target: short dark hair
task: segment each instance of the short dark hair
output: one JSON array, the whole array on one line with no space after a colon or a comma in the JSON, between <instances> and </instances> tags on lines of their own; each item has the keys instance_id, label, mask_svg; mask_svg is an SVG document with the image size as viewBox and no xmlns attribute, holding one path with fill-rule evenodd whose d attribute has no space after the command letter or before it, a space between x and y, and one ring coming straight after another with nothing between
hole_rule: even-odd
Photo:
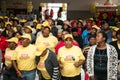
<instances>
[{"instance_id":1,"label":"short dark hair","mask_svg":"<svg viewBox=\"0 0 120 80\"><path fill-rule=\"evenodd\" d=\"M70 31L74 32L78 32L78 29L76 28L72 28L72 30Z\"/></svg>"},{"instance_id":2,"label":"short dark hair","mask_svg":"<svg viewBox=\"0 0 120 80\"><path fill-rule=\"evenodd\" d=\"M105 42L106 42L108 38L106 33L104 31L100 31L97 33L101 33L104 38L105 38Z\"/></svg>"},{"instance_id":3,"label":"short dark hair","mask_svg":"<svg viewBox=\"0 0 120 80\"><path fill-rule=\"evenodd\" d=\"M90 35L88 39L88 41L92 38L96 38L96 35Z\"/></svg>"}]
</instances>

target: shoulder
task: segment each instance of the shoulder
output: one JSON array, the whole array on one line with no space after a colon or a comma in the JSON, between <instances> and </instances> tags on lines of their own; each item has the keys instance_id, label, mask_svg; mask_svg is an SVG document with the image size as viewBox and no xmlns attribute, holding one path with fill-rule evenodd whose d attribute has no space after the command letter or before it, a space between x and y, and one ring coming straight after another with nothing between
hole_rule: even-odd
<instances>
[{"instance_id":1,"label":"shoulder","mask_svg":"<svg viewBox=\"0 0 120 80\"><path fill-rule=\"evenodd\" d=\"M36 46L34 44L30 44L29 47L29 48L34 49L36 49Z\"/></svg>"},{"instance_id":2,"label":"shoulder","mask_svg":"<svg viewBox=\"0 0 120 80\"><path fill-rule=\"evenodd\" d=\"M51 35L50 34L49 38L57 39L55 36Z\"/></svg>"},{"instance_id":3,"label":"shoulder","mask_svg":"<svg viewBox=\"0 0 120 80\"><path fill-rule=\"evenodd\" d=\"M111 49L109 50L114 50L115 48L113 45L109 44L107 44L107 48Z\"/></svg>"},{"instance_id":4,"label":"shoulder","mask_svg":"<svg viewBox=\"0 0 120 80\"><path fill-rule=\"evenodd\" d=\"M113 41L109 43L112 45L118 43L116 42L118 41Z\"/></svg>"}]
</instances>

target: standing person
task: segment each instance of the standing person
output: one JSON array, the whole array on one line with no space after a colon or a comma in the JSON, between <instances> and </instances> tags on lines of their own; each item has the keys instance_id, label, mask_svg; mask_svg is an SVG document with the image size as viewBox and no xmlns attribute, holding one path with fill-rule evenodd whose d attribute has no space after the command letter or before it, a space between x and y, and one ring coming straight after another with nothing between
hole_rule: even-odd
<instances>
[{"instance_id":1,"label":"standing person","mask_svg":"<svg viewBox=\"0 0 120 80\"><path fill-rule=\"evenodd\" d=\"M91 22L87 22L86 25L86 29L83 31L82 36L83 43L83 47L89 44L89 43L88 39L91 34L90 34L92 29L92 25Z\"/></svg>"},{"instance_id":2,"label":"standing person","mask_svg":"<svg viewBox=\"0 0 120 80\"><path fill-rule=\"evenodd\" d=\"M37 46L36 56L37 55L36 59L38 72L42 73L41 74L41 79L44 80L58 80L59 78L59 66L55 53L54 53L44 45L41 45Z\"/></svg>"},{"instance_id":3,"label":"standing person","mask_svg":"<svg viewBox=\"0 0 120 80\"><path fill-rule=\"evenodd\" d=\"M12 64L12 57L14 53L15 55L15 48L17 47L18 39L14 37L12 38L11 38L7 40L8 44L8 47L5 51L5 69L3 73L3 80L18 80L16 72Z\"/></svg>"},{"instance_id":4,"label":"standing person","mask_svg":"<svg viewBox=\"0 0 120 80\"><path fill-rule=\"evenodd\" d=\"M117 40L110 43L112 45L116 48L118 55L118 63L119 65L120 63L120 31L119 29L116 33ZM120 71L119 73L120 70L118 68L118 80L120 80ZM119 67L120 65L117 66Z\"/></svg>"},{"instance_id":5,"label":"standing person","mask_svg":"<svg viewBox=\"0 0 120 80\"><path fill-rule=\"evenodd\" d=\"M2 53L0 49L0 76L1 74L1 69L2 57Z\"/></svg>"},{"instance_id":6,"label":"standing person","mask_svg":"<svg viewBox=\"0 0 120 80\"><path fill-rule=\"evenodd\" d=\"M96 37L97 45L92 46L89 50L88 52L87 61L87 70L90 77L90 80L117 80L117 64L118 58L116 57L118 57L116 49L111 45L107 44L106 45L107 37L106 33L102 32L98 32Z\"/></svg>"},{"instance_id":7,"label":"standing person","mask_svg":"<svg viewBox=\"0 0 120 80\"><path fill-rule=\"evenodd\" d=\"M102 31L103 31L107 34L108 40L107 38L107 43L110 43L112 40L112 30L110 28L108 23L104 21L102 24L101 29L102 27Z\"/></svg>"},{"instance_id":8,"label":"standing person","mask_svg":"<svg viewBox=\"0 0 120 80\"><path fill-rule=\"evenodd\" d=\"M44 26L43 34L36 39L36 43L34 43L38 46L39 45L44 45L48 47L46 48L48 48L54 52L55 52L55 48L58 42L57 38L51 35L50 36L50 31L51 31L50 27L46 26L45 28Z\"/></svg>"},{"instance_id":9,"label":"standing person","mask_svg":"<svg viewBox=\"0 0 120 80\"><path fill-rule=\"evenodd\" d=\"M31 43L35 43L36 37L32 32L32 27L30 26L24 26L24 30L25 34L30 34L31 36L31 40L32 38Z\"/></svg>"},{"instance_id":10,"label":"standing person","mask_svg":"<svg viewBox=\"0 0 120 80\"><path fill-rule=\"evenodd\" d=\"M72 28L71 32L72 32L73 37L77 43L78 43L80 48L82 49L83 48L83 44L82 37L78 34L77 30L78 32L78 28Z\"/></svg>"},{"instance_id":11,"label":"standing person","mask_svg":"<svg viewBox=\"0 0 120 80\"><path fill-rule=\"evenodd\" d=\"M85 59L85 58L82 53L81 49L77 46L73 46L72 42L73 38L71 34L66 34L64 38L65 44L65 46L60 48L58 52L58 56L57 57L59 64L59 65L61 69L62 80L81 80L80 76L81 72L81 66L83 63Z\"/></svg>"},{"instance_id":12,"label":"standing person","mask_svg":"<svg viewBox=\"0 0 120 80\"><path fill-rule=\"evenodd\" d=\"M12 58L14 67L18 76L20 79L21 80L35 80L36 69L35 71L36 67L35 58L35 54L36 48L34 45L30 44L31 38L32 37L28 34L24 34L24 35L20 37L23 38L22 41L22 45L18 46L15 50L16 52L13 56Z\"/></svg>"}]
</instances>

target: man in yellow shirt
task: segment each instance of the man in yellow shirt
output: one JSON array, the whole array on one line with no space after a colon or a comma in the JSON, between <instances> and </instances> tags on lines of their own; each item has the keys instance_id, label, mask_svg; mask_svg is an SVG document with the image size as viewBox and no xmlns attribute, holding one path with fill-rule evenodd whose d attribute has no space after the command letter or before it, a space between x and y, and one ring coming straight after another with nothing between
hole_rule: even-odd
<instances>
[{"instance_id":1,"label":"man in yellow shirt","mask_svg":"<svg viewBox=\"0 0 120 80\"><path fill-rule=\"evenodd\" d=\"M61 68L61 70L62 80L81 80L80 75L81 66L83 63L85 59L85 58L82 53L81 49L79 47L75 46L72 45L73 38L71 34L66 34L64 38L65 44L65 46L60 48L58 52L58 54L57 58L59 62L59 64Z\"/></svg>"},{"instance_id":2,"label":"man in yellow shirt","mask_svg":"<svg viewBox=\"0 0 120 80\"><path fill-rule=\"evenodd\" d=\"M17 45L18 41L18 38L13 37L13 38L7 40L8 43L8 47L5 51L5 69L3 73L3 80L18 80L16 72L12 64L12 57L14 53L15 55L15 49Z\"/></svg>"},{"instance_id":3,"label":"man in yellow shirt","mask_svg":"<svg viewBox=\"0 0 120 80\"><path fill-rule=\"evenodd\" d=\"M23 38L22 41L22 45L18 46L15 50L16 52L13 56L12 58L14 67L19 77L23 80L35 80L35 75L36 69L35 71L36 66L35 61L35 55L36 47L34 45L30 44L31 38L32 37L28 34L24 34L21 38Z\"/></svg>"},{"instance_id":4,"label":"man in yellow shirt","mask_svg":"<svg viewBox=\"0 0 120 80\"><path fill-rule=\"evenodd\" d=\"M38 37L36 40L36 41L35 45L39 46L37 45L44 45L48 47L46 48L48 48L54 52L55 52L55 48L58 42L57 38L51 35L49 35L50 33L50 27L49 26L45 26L42 33L42 36Z\"/></svg>"}]
</instances>

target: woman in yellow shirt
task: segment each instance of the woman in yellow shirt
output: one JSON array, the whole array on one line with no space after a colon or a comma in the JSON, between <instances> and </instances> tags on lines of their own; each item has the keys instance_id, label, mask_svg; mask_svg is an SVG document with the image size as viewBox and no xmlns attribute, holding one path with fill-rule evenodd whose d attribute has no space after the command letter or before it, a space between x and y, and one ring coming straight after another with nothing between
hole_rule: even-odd
<instances>
[{"instance_id":1,"label":"woman in yellow shirt","mask_svg":"<svg viewBox=\"0 0 120 80\"><path fill-rule=\"evenodd\" d=\"M35 71L36 67L35 60L35 55L36 47L34 45L30 44L31 38L32 37L28 34L25 34L21 37L23 38L22 43L22 45L18 46L16 49L16 53L14 54L12 60L13 58L13 64L16 71L18 75L21 79L22 80L35 80L35 75L36 69Z\"/></svg>"},{"instance_id":2,"label":"woman in yellow shirt","mask_svg":"<svg viewBox=\"0 0 120 80\"><path fill-rule=\"evenodd\" d=\"M18 38L13 37L13 38L7 40L8 44L8 47L5 51L5 69L3 73L3 80L18 80L16 72L12 64L12 59L11 59L14 53L15 53L15 49L17 45L18 41Z\"/></svg>"},{"instance_id":3,"label":"woman in yellow shirt","mask_svg":"<svg viewBox=\"0 0 120 80\"><path fill-rule=\"evenodd\" d=\"M80 78L80 74L81 70L80 72L81 66L83 63L85 59L85 58L82 53L81 49L79 47L75 46L72 45L73 38L71 34L66 34L64 38L65 44L65 46L60 48L58 52L58 54L57 58L59 62L59 64L61 68L61 70L62 80L81 80Z\"/></svg>"}]
</instances>

